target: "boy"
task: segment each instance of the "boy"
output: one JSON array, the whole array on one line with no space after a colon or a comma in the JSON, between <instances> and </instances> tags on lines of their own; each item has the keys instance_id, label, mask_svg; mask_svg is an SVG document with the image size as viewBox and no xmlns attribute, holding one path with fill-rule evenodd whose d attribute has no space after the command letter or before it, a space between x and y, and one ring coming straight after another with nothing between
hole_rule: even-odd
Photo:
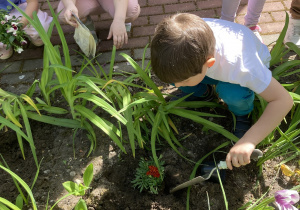
<instances>
[{"instance_id":1,"label":"boy","mask_svg":"<svg viewBox=\"0 0 300 210\"><path fill-rule=\"evenodd\" d=\"M184 91L183 95L193 92L193 100L198 97L198 100L205 100L205 96L210 94L211 89L209 84L216 84L216 91L228 106L229 110L233 112L237 119L236 131L234 132L240 139L230 150L226 158L228 168L232 170L232 165L236 167L250 163L250 156L256 145L264 139L281 121L289 111L293 104L293 100L287 91L274 79L268 67L270 59L270 54L267 47L245 26L223 20L215 19L205 19L205 21L196 15L184 13L180 13L166 18L157 26L151 45L151 62L154 73L163 81L169 83L174 83L176 87ZM258 94L268 102L266 109L258 121L252 127L248 114L253 110L254 92ZM202 93L204 97L200 97Z\"/></svg>"}]
</instances>

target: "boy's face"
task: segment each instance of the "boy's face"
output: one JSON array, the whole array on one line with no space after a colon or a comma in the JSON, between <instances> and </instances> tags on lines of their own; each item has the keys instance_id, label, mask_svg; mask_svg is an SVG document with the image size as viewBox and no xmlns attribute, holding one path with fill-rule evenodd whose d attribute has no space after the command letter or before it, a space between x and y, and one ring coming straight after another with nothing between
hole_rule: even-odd
<instances>
[{"instance_id":1,"label":"boy's face","mask_svg":"<svg viewBox=\"0 0 300 210\"><path fill-rule=\"evenodd\" d=\"M187 86L195 86L201 82L204 78L208 69L208 66L205 64L202 69L202 73L200 73L194 76L190 77L187 79L183 81L176 83L175 84L176 87Z\"/></svg>"}]
</instances>

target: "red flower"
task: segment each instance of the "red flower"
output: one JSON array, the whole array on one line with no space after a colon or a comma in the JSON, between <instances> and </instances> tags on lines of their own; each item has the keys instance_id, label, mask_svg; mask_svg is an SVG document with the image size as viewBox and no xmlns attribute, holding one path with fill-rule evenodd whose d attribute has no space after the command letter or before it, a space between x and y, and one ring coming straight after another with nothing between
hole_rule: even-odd
<instances>
[{"instance_id":1,"label":"red flower","mask_svg":"<svg viewBox=\"0 0 300 210\"><path fill-rule=\"evenodd\" d=\"M148 165L149 170L147 171L146 175L150 175L157 178L160 177L160 174L157 167L155 166L150 165L149 167Z\"/></svg>"}]
</instances>

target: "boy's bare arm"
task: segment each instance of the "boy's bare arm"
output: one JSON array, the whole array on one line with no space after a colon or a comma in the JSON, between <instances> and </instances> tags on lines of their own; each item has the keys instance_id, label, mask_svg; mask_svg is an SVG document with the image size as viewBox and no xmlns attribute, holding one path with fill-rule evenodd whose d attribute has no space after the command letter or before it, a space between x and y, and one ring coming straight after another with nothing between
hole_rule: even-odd
<instances>
[{"instance_id":1,"label":"boy's bare arm","mask_svg":"<svg viewBox=\"0 0 300 210\"><path fill-rule=\"evenodd\" d=\"M27 0L27 4L26 8L24 12L29 16L31 17L29 18L33 18L33 12L35 11L37 12L39 8L38 0ZM23 23L23 27L24 27L29 23L27 19L24 16L22 17L20 22Z\"/></svg>"},{"instance_id":2,"label":"boy's bare arm","mask_svg":"<svg viewBox=\"0 0 300 210\"><path fill-rule=\"evenodd\" d=\"M228 154L226 160L228 168L232 170L232 165L236 167L250 163L250 156L256 145L262 141L267 135L273 131L276 127L283 119L290 110L293 105L293 101L291 97L288 92L284 88L276 79L272 78L271 82L267 88L259 95L266 100L268 104L265 110L260 118L231 149Z\"/></svg>"}]
</instances>

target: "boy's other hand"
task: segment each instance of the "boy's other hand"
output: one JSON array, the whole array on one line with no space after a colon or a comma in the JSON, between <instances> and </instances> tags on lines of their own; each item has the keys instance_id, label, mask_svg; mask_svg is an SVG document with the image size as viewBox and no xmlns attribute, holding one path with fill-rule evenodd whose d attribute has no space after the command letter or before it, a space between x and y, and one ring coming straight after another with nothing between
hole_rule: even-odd
<instances>
[{"instance_id":1,"label":"boy's other hand","mask_svg":"<svg viewBox=\"0 0 300 210\"><path fill-rule=\"evenodd\" d=\"M252 143L248 142L243 142L241 138L233 147L232 147L227 155L226 160L226 164L227 162L228 169L232 170L233 169L232 165L236 167L240 167L240 166L249 164L250 162L250 157L256 145Z\"/></svg>"},{"instance_id":2,"label":"boy's other hand","mask_svg":"<svg viewBox=\"0 0 300 210\"><path fill-rule=\"evenodd\" d=\"M78 17L79 17L78 15L78 11L77 7L73 4L68 5L65 9L65 11L64 16L67 23L72 26L76 28L78 27L77 23L75 19L72 14L72 12Z\"/></svg>"}]
</instances>

